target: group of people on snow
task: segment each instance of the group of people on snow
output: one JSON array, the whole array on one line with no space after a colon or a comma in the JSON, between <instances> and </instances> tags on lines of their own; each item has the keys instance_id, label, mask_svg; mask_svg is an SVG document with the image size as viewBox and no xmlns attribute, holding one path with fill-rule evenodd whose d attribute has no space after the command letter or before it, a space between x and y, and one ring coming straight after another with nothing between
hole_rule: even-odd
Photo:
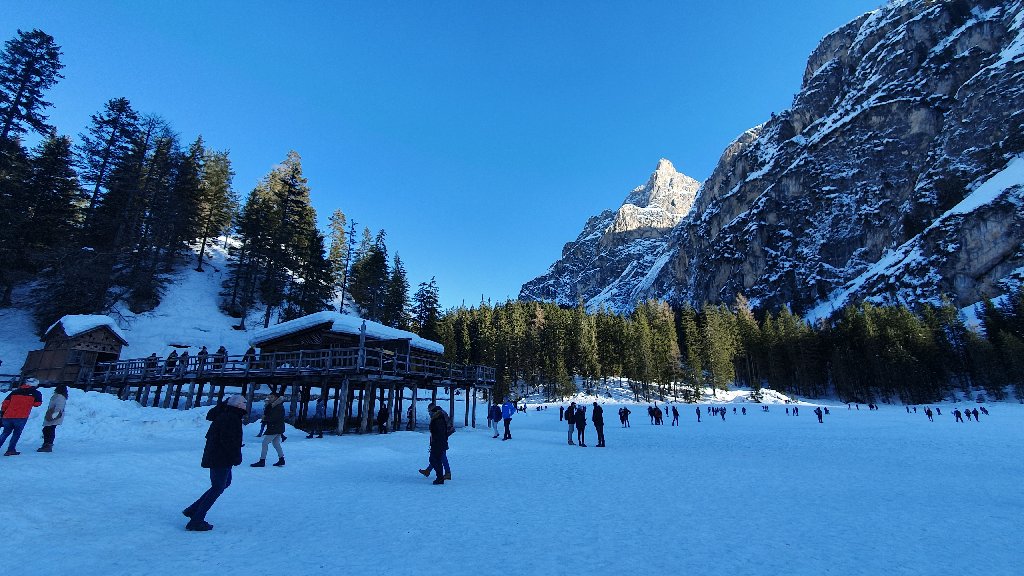
<instances>
[{"instance_id":1,"label":"group of people on snow","mask_svg":"<svg viewBox=\"0 0 1024 576\"><path fill-rule=\"evenodd\" d=\"M9 438L11 439L3 456L16 456L21 454L17 449L17 444L23 432L33 408L42 406L42 395L38 390L39 380L30 377L24 380L22 384L9 393L0 406L0 425L3 429L0 433L0 449ZM56 427L64 422L64 413L68 396L68 387L62 384L56 387L51 397L44 416L42 430L43 444L36 452L52 452L56 434Z\"/></svg>"},{"instance_id":2,"label":"group of people on snow","mask_svg":"<svg viewBox=\"0 0 1024 576\"><path fill-rule=\"evenodd\" d=\"M568 424L568 432L567 439L569 445L577 445L581 447L587 447L585 439L587 424L587 407L582 404L578 405L573 401L567 408L560 407L560 418ZM603 408L595 401L592 405L591 418L597 437L596 447L605 447ZM624 426L628 426L628 408L624 414L623 409L619 410L620 422L625 422ZM575 431L577 443L573 442L573 431Z\"/></svg>"}]
</instances>

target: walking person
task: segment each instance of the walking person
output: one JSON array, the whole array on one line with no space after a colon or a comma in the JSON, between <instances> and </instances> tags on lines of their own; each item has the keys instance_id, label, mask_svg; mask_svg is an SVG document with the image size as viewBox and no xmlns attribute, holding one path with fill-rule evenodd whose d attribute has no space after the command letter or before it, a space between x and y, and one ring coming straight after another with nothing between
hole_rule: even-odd
<instances>
[{"instance_id":1,"label":"walking person","mask_svg":"<svg viewBox=\"0 0 1024 576\"><path fill-rule=\"evenodd\" d=\"M503 441L506 440L511 439L510 424L512 416L516 411L516 407L507 399L502 406L502 416L504 424L504 434Z\"/></svg>"},{"instance_id":2,"label":"walking person","mask_svg":"<svg viewBox=\"0 0 1024 576\"><path fill-rule=\"evenodd\" d=\"M273 466L282 467L286 464L281 442L285 427L285 420L284 399L272 391L265 403L263 421L266 425L266 432L263 436L260 459L249 466L254 467L265 467L265 462L269 446L273 444L279 460Z\"/></svg>"},{"instance_id":3,"label":"walking person","mask_svg":"<svg viewBox=\"0 0 1024 576\"><path fill-rule=\"evenodd\" d=\"M697 422L700 423L701 421L701 410L699 406L697 406L696 409Z\"/></svg>"},{"instance_id":4,"label":"walking person","mask_svg":"<svg viewBox=\"0 0 1024 576\"><path fill-rule=\"evenodd\" d=\"M674 426L678 426L679 424L678 420L679 416L679 413L677 407L673 405L672 408L672 418L671 425Z\"/></svg>"},{"instance_id":5,"label":"walking person","mask_svg":"<svg viewBox=\"0 0 1024 576\"><path fill-rule=\"evenodd\" d=\"M568 424L568 445L574 445L573 438L573 433L575 429L574 421L576 412L576 402L571 402L565 413L565 420Z\"/></svg>"},{"instance_id":6,"label":"walking person","mask_svg":"<svg viewBox=\"0 0 1024 576\"><path fill-rule=\"evenodd\" d=\"M388 417L389 413L387 404L382 404L377 414L375 419L378 429L378 434L383 434L387 433L387 429Z\"/></svg>"},{"instance_id":7,"label":"walking person","mask_svg":"<svg viewBox=\"0 0 1024 576\"><path fill-rule=\"evenodd\" d=\"M499 434L499 424L502 419L502 409L496 402L491 404L488 411L488 428L493 430L493 434L492 438L497 438Z\"/></svg>"},{"instance_id":8,"label":"walking person","mask_svg":"<svg viewBox=\"0 0 1024 576\"><path fill-rule=\"evenodd\" d=\"M17 450L17 443L20 438L33 407L42 406L42 396L36 388L39 384L38 379L29 377L19 387L12 391L0 405L0 412L3 431L0 435L0 448L10 435L11 439L4 456L16 456L21 454Z\"/></svg>"},{"instance_id":9,"label":"walking person","mask_svg":"<svg viewBox=\"0 0 1024 576\"><path fill-rule=\"evenodd\" d=\"M819 423L823 423L823 413L821 407L816 407L814 411L813 411L817 417Z\"/></svg>"},{"instance_id":10,"label":"walking person","mask_svg":"<svg viewBox=\"0 0 1024 576\"><path fill-rule=\"evenodd\" d=\"M625 427L631 427L630 425L629 416L632 412L627 408L629 407L623 407L623 413L624 423Z\"/></svg>"},{"instance_id":11,"label":"walking person","mask_svg":"<svg viewBox=\"0 0 1024 576\"><path fill-rule=\"evenodd\" d=\"M413 404L410 403L409 407L407 408L406 415L407 422L406 429L408 431L412 431L415 425L414 416L414 411Z\"/></svg>"},{"instance_id":12,"label":"walking person","mask_svg":"<svg viewBox=\"0 0 1024 576\"><path fill-rule=\"evenodd\" d=\"M603 430L604 425L603 414L603 408L595 401L593 404L593 408L592 419L597 435L598 442L596 447L605 447L605 442Z\"/></svg>"},{"instance_id":13,"label":"walking person","mask_svg":"<svg viewBox=\"0 0 1024 576\"><path fill-rule=\"evenodd\" d=\"M218 371L222 370L225 364L228 355L225 346L221 345L213 355L213 368Z\"/></svg>"},{"instance_id":14,"label":"walking person","mask_svg":"<svg viewBox=\"0 0 1024 576\"><path fill-rule=\"evenodd\" d=\"M57 426L63 423L66 404L68 393L68 389L66 385L60 384L56 388L50 398L49 403L44 415L44 421L42 429L43 444L36 452L52 452L52 448L55 440L55 431Z\"/></svg>"},{"instance_id":15,"label":"walking person","mask_svg":"<svg viewBox=\"0 0 1024 576\"><path fill-rule=\"evenodd\" d=\"M185 528L189 531L210 531L214 527L205 520L206 515L218 498L231 483L231 469L242 463L242 420L246 413L246 400L240 395L234 395L210 410L206 417L211 423L206 435L206 442L201 462L201 466L210 470L211 487L194 502L184 509L183 514L190 519Z\"/></svg>"},{"instance_id":16,"label":"walking person","mask_svg":"<svg viewBox=\"0 0 1024 576\"><path fill-rule=\"evenodd\" d=\"M448 432L449 424L445 414L436 404L431 404L428 409L430 413L430 435L429 454L430 466L426 469L428 476L431 469L435 471L436 477L432 484L437 485L443 485L447 475L443 472L448 446Z\"/></svg>"},{"instance_id":17,"label":"walking person","mask_svg":"<svg viewBox=\"0 0 1024 576\"><path fill-rule=\"evenodd\" d=\"M314 433L316 438L323 438L323 424L326 417L326 398L322 396L316 401L315 410L310 433L307 436L307 438L314 438Z\"/></svg>"},{"instance_id":18,"label":"walking person","mask_svg":"<svg viewBox=\"0 0 1024 576\"><path fill-rule=\"evenodd\" d=\"M454 423L449 414L437 405L432 403L428 407L428 412L431 426L436 413L444 422L446 438L452 435L455 431ZM452 479L450 466L446 451L447 447L440 457L440 467L436 468L437 475L443 474L443 479L448 481ZM428 451L428 464L427 468L418 470L423 476L429 477L430 471L434 469L434 465L430 451Z\"/></svg>"},{"instance_id":19,"label":"walking person","mask_svg":"<svg viewBox=\"0 0 1024 576\"><path fill-rule=\"evenodd\" d=\"M577 442L580 447L586 447L585 440L586 418L586 409L584 405L578 406L574 417L574 421L577 432Z\"/></svg>"}]
</instances>

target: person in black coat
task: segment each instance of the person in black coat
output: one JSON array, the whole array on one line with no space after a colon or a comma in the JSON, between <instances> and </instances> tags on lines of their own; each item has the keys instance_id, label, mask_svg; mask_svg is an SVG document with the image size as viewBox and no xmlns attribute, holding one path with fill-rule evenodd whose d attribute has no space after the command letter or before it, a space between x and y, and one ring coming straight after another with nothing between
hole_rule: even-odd
<instances>
[{"instance_id":1,"label":"person in black coat","mask_svg":"<svg viewBox=\"0 0 1024 576\"><path fill-rule=\"evenodd\" d=\"M603 430L604 423L603 416L603 408L595 401L593 404L592 420L597 433L598 442L596 447L605 447L605 442Z\"/></svg>"},{"instance_id":2,"label":"person in black coat","mask_svg":"<svg viewBox=\"0 0 1024 576\"><path fill-rule=\"evenodd\" d=\"M586 447L585 440L586 417L585 406L581 405L577 407L573 419L577 432L577 442L580 447Z\"/></svg>"},{"instance_id":3,"label":"person in black coat","mask_svg":"<svg viewBox=\"0 0 1024 576\"><path fill-rule=\"evenodd\" d=\"M445 414L436 404L431 404L428 408L430 419L429 429L430 433L429 456L430 465L427 470L428 475L430 470L434 470L437 475L436 479L431 483L435 485L443 485L445 478L443 470L443 463L448 447L448 426Z\"/></svg>"},{"instance_id":4,"label":"person in black coat","mask_svg":"<svg viewBox=\"0 0 1024 576\"><path fill-rule=\"evenodd\" d=\"M385 434L387 431L387 426L389 413L387 404L382 404L376 416L376 422L378 429L378 434Z\"/></svg>"},{"instance_id":5,"label":"person in black coat","mask_svg":"<svg viewBox=\"0 0 1024 576\"><path fill-rule=\"evenodd\" d=\"M211 487L193 503L183 510L183 514L190 519L185 528L190 531L208 531L214 527L205 520L206 514L218 498L231 483L231 469L242 462L242 421L246 413L246 402L242 396L235 395L210 410L206 417L211 423L206 435L206 442L201 462L201 466L210 470Z\"/></svg>"}]
</instances>

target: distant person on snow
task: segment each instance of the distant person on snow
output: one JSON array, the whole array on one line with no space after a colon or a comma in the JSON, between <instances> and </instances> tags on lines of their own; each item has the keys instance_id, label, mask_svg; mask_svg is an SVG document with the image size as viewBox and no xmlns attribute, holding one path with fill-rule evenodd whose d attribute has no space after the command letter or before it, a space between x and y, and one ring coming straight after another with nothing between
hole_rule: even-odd
<instances>
[{"instance_id":1,"label":"distant person on snow","mask_svg":"<svg viewBox=\"0 0 1024 576\"><path fill-rule=\"evenodd\" d=\"M579 447L586 447L585 440L586 418L586 410L585 406L579 405L574 416L574 421L577 432L577 439Z\"/></svg>"},{"instance_id":2,"label":"distant person on snow","mask_svg":"<svg viewBox=\"0 0 1024 576\"><path fill-rule=\"evenodd\" d=\"M699 406L697 406L695 410L696 411L697 421L699 424L701 421L701 410Z\"/></svg>"},{"instance_id":3,"label":"distant person on snow","mask_svg":"<svg viewBox=\"0 0 1024 576\"><path fill-rule=\"evenodd\" d=\"M959 409L955 409L954 412L955 422L961 422L962 424L963 420L962 415Z\"/></svg>"},{"instance_id":4,"label":"distant person on snow","mask_svg":"<svg viewBox=\"0 0 1024 576\"><path fill-rule=\"evenodd\" d=\"M408 431L413 431L415 424L414 419L414 415L413 413L414 409L411 403L407 410L406 415L407 422L406 429Z\"/></svg>"},{"instance_id":5,"label":"distant person on snow","mask_svg":"<svg viewBox=\"0 0 1024 576\"><path fill-rule=\"evenodd\" d=\"M655 424L655 416L654 409L653 405L650 405L647 410L649 415L651 425Z\"/></svg>"},{"instance_id":6,"label":"distant person on snow","mask_svg":"<svg viewBox=\"0 0 1024 576\"><path fill-rule=\"evenodd\" d=\"M246 413L246 401L241 395L234 395L210 410L206 417L211 423L206 436L206 442L201 462L201 466L210 470L211 487L194 502L181 512L190 519L186 526L187 531L209 531L214 527L205 520L206 515L218 498L231 483L231 469L242 462L242 421Z\"/></svg>"},{"instance_id":7,"label":"distant person on snow","mask_svg":"<svg viewBox=\"0 0 1024 576\"><path fill-rule=\"evenodd\" d=\"M323 424L326 419L326 397L321 396L317 401L315 405L315 410L310 433L307 436L307 438L319 438L323 438Z\"/></svg>"},{"instance_id":8,"label":"distant person on snow","mask_svg":"<svg viewBox=\"0 0 1024 576\"><path fill-rule=\"evenodd\" d=\"M436 478L431 484L438 485L443 485L447 476L450 480L450 473L443 473L444 461L448 447L449 425L447 415L437 406L431 403L430 412L430 466L426 471L435 470Z\"/></svg>"},{"instance_id":9,"label":"distant person on snow","mask_svg":"<svg viewBox=\"0 0 1024 576\"><path fill-rule=\"evenodd\" d=\"M605 442L603 430L604 425L603 414L603 408L595 401L593 404L592 420L596 431L598 440L597 447L605 447Z\"/></svg>"},{"instance_id":10,"label":"distant person on snow","mask_svg":"<svg viewBox=\"0 0 1024 576\"><path fill-rule=\"evenodd\" d=\"M512 416L516 413L516 407L507 399L502 406L502 416L504 424L504 432L503 441L506 440L511 439L510 424Z\"/></svg>"},{"instance_id":11,"label":"distant person on snow","mask_svg":"<svg viewBox=\"0 0 1024 576\"><path fill-rule=\"evenodd\" d=\"M563 421L564 419L564 410L565 410L563 406L560 406L559 417L560 421Z\"/></svg>"},{"instance_id":12,"label":"distant person on snow","mask_svg":"<svg viewBox=\"0 0 1024 576\"><path fill-rule=\"evenodd\" d=\"M678 420L679 416L679 414L678 410L676 406L672 406L672 418L671 425L674 426L678 426L679 424Z\"/></svg>"},{"instance_id":13,"label":"distant person on snow","mask_svg":"<svg viewBox=\"0 0 1024 576\"><path fill-rule=\"evenodd\" d=\"M52 452L52 448L55 440L55 431L57 426L63 423L66 404L68 393L68 389L66 385L62 384L57 386L50 398L49 403L44 415L44 420L42 430L43 444L36 452Z\"/></svg>"},{"instance_id":14,"label":"distant person on snow","mask_svg":"<svg viewBox=\"0 0 1024 576\"><path fill-rule=\"evenodd\" d=\"M173 374L176 370L178 359L178 355L176 350L172 350L172 351L168 356L165 361L165 372L169 374Z\"/></svg>"},{"instance_id":15,"label":"distant person on snow","mask_svg":"<svg viewBox=\"0 0 1024 576\"><path fill-rule=\"evenodd\" d=\"M492 438L497 438L499 434L499 424L502 420L502 411L500 406L496 403L492 403L488 411L488 428L493 430L493 434Z\"/></svg>"},{"instance_id":16,"label":"distant person on snow","mask_svg":"<svg viewBox=\"0 0 1024 576\"><path fill-rule=\"evenodd\" d=\"M629 416L631 413L627 406L622 408L622 413L625 427L631 427L630 425Z\"/></svg>"},{"instance_id":17,"label":"distant person on snow","mask_svg":"<svg viewBox=\"0 0 1024 576\"><path fill-rule=\"evenodd\" d=\"M814 411L814 412L817 417L819 423L823 423L823 412L821 408L822 407L816 407Z\"/></svg>"},{"instance_id":18,"label":"distant person on snow","mask_svg":"<svg viewBox=\"0 0 1024 576\"><path fill-rule=\"evenodd\" d=\"M378 428L378 434L383 434L387 433L387 428L388 418L389 412L387 404L382 403L375 420Z\"/></svg>"},{"instance_id":19,"label":"distant person on snow","mask_svg":"<svg viewBox=\"0 0 1024 576\"><path fill-rule=\"evenodd\" d=\"M0 405L0 412L3 431L0 435L0 448L10 435L11 439L4 456L15 456L21 454L17 450L17 443L23 431L33 407L39 407L42 403L42 396L36 388L39 384L38 379L29 377L18 388L12 391Z\"/></svg>"},{"instance_id":20,"label":"distant person on snow","mask_svg":"<svg viewBox=\"0 0 1024 576\"><path fill-rule=\"evenodd\" d=\"M266 425L266 434L263 436L260 459L249 466L254 467L265 467L265 461L268 451L269 445L273 444L279 460L273 466L281 467L285 465L285 459L281 443L285 428L285 411L283 406L284 398L271 391L265 402L263 421Z\"/></svg>"},{"instance_id":21,"label":"distant person on snow","mask_svg":"<svg viewBox=\"0 0 1024 576\"><path fill-rule=\"evenodd\" d=\"M568 424L568 445L574 445L573 438L573 434L575 427L574 421L576 412L576 402L571 402L565 413L565 420Z\"/></svg>"}]
</instances>

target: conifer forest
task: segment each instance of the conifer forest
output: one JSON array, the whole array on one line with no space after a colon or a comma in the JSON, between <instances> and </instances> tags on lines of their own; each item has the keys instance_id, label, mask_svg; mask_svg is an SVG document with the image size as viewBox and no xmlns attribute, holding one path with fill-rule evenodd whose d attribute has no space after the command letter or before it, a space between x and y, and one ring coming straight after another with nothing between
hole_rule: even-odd
<instances>
[{"instance_id":1,"label":"conifer forest","mask_svg":"<svg viewBox=\"0 0 1024 576\"><path fill-rule=\"evenodd\" d=\"M230 152L210 148L199 135L184 140L167 118L135 109L127 98L114 96L98 106L84 132L70 137L48 123L46 91L62 79L61 49L53 37L34 29L7 40L0 55L0 306L11 306L15 288L31 285L31 303L40 331L65 314L116 314L119 305L138 313L158 305L172 271L186 264L202 271L206 249L215 241L227 244L231 260L221 295L223 309L245 330L247 322L265 326L320 311L339 308L443 343L451 361L496 366L502 396L541 392L551 399L572 395L578 384L597 394L614 379L627 382L638 400L697 399L703 389L766 388L813 398L834 395L846 402L932 402L948 396L1004 398L1008 393L1024 402L1024 294L1020 291L979 305L980 326L967 326L955 306L938 302L911 308L860 303L838 310L831 319L812 324L787 310L756 310L739 294L731 304L640 302L629 315L520 300L441 310L436 280L420 282L413 291L399 254L389 255L385 230L358 229L340 208L331 213L326 231L320 229L299 154L291 151L244 197L234 190Z\"/></svg>"}]
</instances>

